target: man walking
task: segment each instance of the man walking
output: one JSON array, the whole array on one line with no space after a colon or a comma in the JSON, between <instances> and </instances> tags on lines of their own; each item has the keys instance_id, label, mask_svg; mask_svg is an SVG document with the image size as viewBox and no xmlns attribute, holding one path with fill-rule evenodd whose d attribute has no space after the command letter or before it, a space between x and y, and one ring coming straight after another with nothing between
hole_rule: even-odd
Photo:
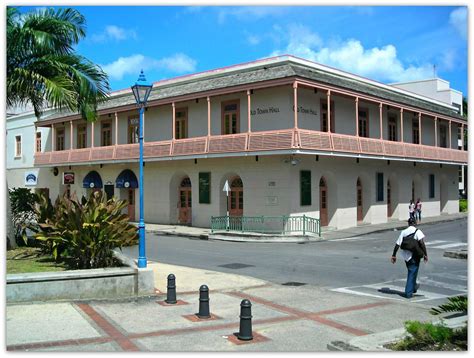
<instances>
[{"instance_id":1,"label":"man walking","mask_svg":"<svg viewBox=\"0 0 474 358\"><path fill-rule=\"evenodd\" d=\"M418 254L416 249L412 251L401 249L401 255L405 261L408 272L405 290L405 298L412 298L414 293L416 293L419 285L416 282L418 272L421 259L423 257L425 264L428 260L427 251L423 240L425 236L420 230L415 227L416 222L414 218L410 218L408 221L408 227L401 232L396 242L391 259L392 264L395 264L396 260L396 255L398 250L402 244L404 238L411 237L417 241L422 251L422 254Z\"/></svg>"}]
</instances>

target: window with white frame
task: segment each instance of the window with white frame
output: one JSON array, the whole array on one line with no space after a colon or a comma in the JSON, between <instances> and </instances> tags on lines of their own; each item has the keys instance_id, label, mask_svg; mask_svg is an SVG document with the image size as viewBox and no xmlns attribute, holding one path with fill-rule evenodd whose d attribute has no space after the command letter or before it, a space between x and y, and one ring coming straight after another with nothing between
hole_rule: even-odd
<instances>
[{"instance_id":1,"label":"window with white frame","mask_svg":"<svg viewBox=\"0 0 474 358\"><path fill-rule=\"evenodd\" d=\"M36 152L41 152L41 132L36 132Z\"/></svg>"},{"instance_id":2,"label":"window with white frame","mask_svg":"<svg viewBox=\"0 0 474 358\"><path fill-rule=\"evenodd\" d=\"M21 135L17 135L16 137L15 135L15 157L21 157L22 153L22 139Z\"/></svg>"}]
</instances>

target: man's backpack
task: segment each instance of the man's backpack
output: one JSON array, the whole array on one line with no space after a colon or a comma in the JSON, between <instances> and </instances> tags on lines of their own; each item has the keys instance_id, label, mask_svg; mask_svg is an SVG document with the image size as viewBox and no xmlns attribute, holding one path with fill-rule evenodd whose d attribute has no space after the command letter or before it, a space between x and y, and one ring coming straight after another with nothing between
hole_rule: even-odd
<instances>
[{"instance_id":1,"label":"man's backpack","mask_svg":"<svg viewBox=\"0 0 474 358\"><path fill-rule=\"evenodd\" d=\"M416 257L420 258L424 256L424 253L420 245L419 241L415 239L416 232L419 230L417 228L413 233L408 235L404 237L400 246L401 249L407 250L412 252Z\"/></svg>"}]
</instances>

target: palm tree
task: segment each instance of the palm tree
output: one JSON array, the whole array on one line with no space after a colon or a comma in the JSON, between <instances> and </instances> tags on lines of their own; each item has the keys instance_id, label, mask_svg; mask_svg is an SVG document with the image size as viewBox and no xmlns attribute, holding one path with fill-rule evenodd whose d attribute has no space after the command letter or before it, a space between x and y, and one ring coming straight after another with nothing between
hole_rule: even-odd
<instances>
[{"instance_id":1,"label":"palm tree","mask_svg":"<svg viewBox=\"0 0 474 358\"><path fill-rule=\"evenodd\" d=\"M68 110L74 113L80 113L83 118L89 121L97 120L97 104L105 100L110 89L107 75L101 68L82 56L75 53L74 47L85 35L86 22L84 16L74 9L69 8L59 9L48 9L22 14L14 7L7 7L7 107L30 104L34 107L35 116L39 119L45 107L50 107L60 110ZM11 211L7 185L7 239L11 247L16 247L13 232Z\"/></svg>"},{"instance_id":2,"label":"palm tree","mask_svg":"<svg viewBox=\"0 0 474 358\"><path fill-rule=\"evenodd\" d=\"M29 103L34 107L35 115L39 118L44 108L48 106L61 110L66 109L75 113L80 113L87 121L96 120L98 103L106 99L109 88L108 78L101 68L82 56L75 53L74 47L85 35L85 18L77 10L69 8L61 9L49 9L23 14L13 7L7 7L7 106L22 105Z\"/></svg>"}]
</instances>

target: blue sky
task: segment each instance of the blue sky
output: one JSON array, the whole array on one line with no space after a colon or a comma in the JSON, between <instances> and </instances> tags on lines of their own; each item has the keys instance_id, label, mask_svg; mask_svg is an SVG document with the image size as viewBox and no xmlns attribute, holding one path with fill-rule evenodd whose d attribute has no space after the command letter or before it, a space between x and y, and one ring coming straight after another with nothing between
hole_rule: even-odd
<instances>
[{"instance_id":1,"label":"blue sky","mask_svg":"<svg viewBox=\"0 0 474 358\"><path fill-rule=\"evenodd\" d=\"M139 71L143 68L149 82L217 68L281 54L291 54L387 83L433 77L434 64L438 76L451 82L451 87L467 93L467 8L447 6L387 6L383 7L341 6L311 6L255 7L247 6L221 7L203 6L197 7L159 6L75 6L87 19L87 36L77 47L78 52L102 66L109 75L112 90L127 88L137 80Z\"/></svg>"}]
</instances>

